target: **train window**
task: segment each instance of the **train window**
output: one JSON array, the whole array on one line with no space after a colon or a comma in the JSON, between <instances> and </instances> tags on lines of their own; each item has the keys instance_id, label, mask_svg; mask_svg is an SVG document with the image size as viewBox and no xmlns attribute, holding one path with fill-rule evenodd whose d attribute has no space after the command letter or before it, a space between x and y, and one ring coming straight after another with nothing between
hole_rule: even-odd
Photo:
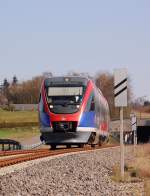
<instances>
[{"instance_id":1,"label":"train window","mask_svg":"<svg viewBox=\"0 0 150 196\"><path fill-rule=\"evenodd\" d=\"M87 105L85 111L87 112L96 110L95 109L95 101L94 92L92 92L88 100Z\"/></svg>"},{"instance_id":2,"label":"train window","mask_svg":"<svg viewBox=\"0 0 150 196\"><path fill-rule=\"evenodd\" d=\"M79 111L86 88L85 86L68 86L56 87L50 86L48 87L47 88L47 102L51 112L56 113L63 113L65 114L70 113L74 113L78 111Z\"/></svg>"},{"instance_id":3,"label":"train window","mask_svg":"<svg viewBox=\"0 0 150 196\"><path fill-rule=\"evenodd\" d=\"M94 95L92 98L91 104L90 111L94 111L95 109L95 104Z\"/></svg>"},{"instance_id":4,"label":"train window","mask_svg":"<svg viewBox=\"0 0 150 196\"><path fill-rule=\"evenodd\" d=\"M40 92L39 99L39 104L41 100L41 94Z\"/></svg>"}]
</instances>

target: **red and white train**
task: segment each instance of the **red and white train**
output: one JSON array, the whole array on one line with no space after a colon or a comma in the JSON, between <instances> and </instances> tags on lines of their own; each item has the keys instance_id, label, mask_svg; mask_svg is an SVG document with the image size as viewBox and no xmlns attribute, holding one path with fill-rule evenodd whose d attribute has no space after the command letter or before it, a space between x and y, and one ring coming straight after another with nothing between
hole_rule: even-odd
<instances>
[{"instance_id":1,"label":"red and white train","mask_svg":"<svg viewBox=\"0 0 150 196\"><path fill-rule=\"evenodd\" d=\"M100 90L96 87L94 82L90 79L82 77L75 77L54 77L48 78L43 81L40 94L39 107L39 116L41 136L41 140L45 142L45 144L51 145L52 148L54 148L58 145L63 144L69 147L73 144L79 145L80 147L87 143L92 145L99 144L103 142L108 138L109 134L109 109L108 104L105 98Z\"/></svg>"}]
</instances>

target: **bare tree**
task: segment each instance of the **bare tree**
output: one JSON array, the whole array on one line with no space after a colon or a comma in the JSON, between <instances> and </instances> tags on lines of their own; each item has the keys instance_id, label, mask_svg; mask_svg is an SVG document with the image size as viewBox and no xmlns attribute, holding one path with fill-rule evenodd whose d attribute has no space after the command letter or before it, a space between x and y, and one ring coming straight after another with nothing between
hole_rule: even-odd
<instances>
[{"instance_id":1,"label":"bare tree","mask_svg":"<svg viewBox=\"0 0 150 196\"><path fill-rule=\"evenodd\" d=\"M17 85L18 81L17 77L14 75L13 78L12 85Z\"/></svg>"},{"instance_id":2,"label":"bare tree","mask_svg":"<svg viewBox=\"0 0 150 196\"><path fill-rule=\"evenodd\" d=\"M43 78L43 76L40 76L36 77L31 80L26 81L19 84L20 83L13 84L15 83L13 83L7 87L7 93L5 93L5 97L6 97L9 103L16 103L33 104L38 103L39 94L41 85Z\"/></svg>"},{"instance_id":3,"label":"bare tree","mask_svg":"<svg viewBox=\"0 0 150 196\"><path fill-rule=\"evenodd\" d=\"M103 72L98 74L97 75L95 81L96 82L96 86L101 89L101 90L103 94L106 98L108 102L110 109L110 113L112 118L118 118L119 116L119 108L115 108L114 103L114 78L112 74L108 72ZM131 86L129 81L128 90L128 101L129 103L131 102L132 92ZM124 111L126 117L129 117L130 111L130 104Z\"/></svg>"}]
</instances>

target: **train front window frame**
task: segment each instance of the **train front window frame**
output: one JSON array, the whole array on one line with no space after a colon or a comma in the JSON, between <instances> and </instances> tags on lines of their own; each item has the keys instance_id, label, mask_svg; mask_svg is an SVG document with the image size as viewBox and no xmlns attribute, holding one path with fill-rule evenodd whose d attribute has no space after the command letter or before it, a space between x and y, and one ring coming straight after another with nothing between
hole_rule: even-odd
<instances>
[{"instance_id":1,"label":"train front window frame","mask_svg":"<svg viewBox=\"0 0 150 196\"><path fill-rule=\"evenodd\" d=\"M83 95L83 87L48 87L48 93L47 91L48 97L59 96L79 96Z\"/></svg>"},{"instance_id":2,"label":"train front window frame","mask_svg":"<svg viewBox=\"0 0 150 196\"><path fill-rule=\"evenodd\" d=\"M72 87L68 86L62 87L53 87L49 86L46 91L47 93L47 102L49 106L50 111L54 113L59 113L66 114L78 112L80 110L80 106L82 102L84 96L85 90L84 86L80 86ZM53 90L48 90L51 89ZM54 91L56 90L57 92ZM67 91L68 90L70 91Z\"/></svg>"}]
</instances>

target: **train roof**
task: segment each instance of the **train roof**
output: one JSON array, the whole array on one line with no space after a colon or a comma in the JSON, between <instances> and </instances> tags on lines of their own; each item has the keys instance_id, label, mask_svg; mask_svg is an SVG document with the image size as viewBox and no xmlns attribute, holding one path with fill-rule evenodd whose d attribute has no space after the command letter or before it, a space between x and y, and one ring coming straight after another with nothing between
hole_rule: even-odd
<instances>
[{"instance_id":1,"label":"train roof","mask_svg":"<svg viewBox=\"0 0 150 196\"><path fill-rule=\"evenodd\" d=\"M45 84L46 86L50 86L65 85L70 85L68 86L73 85L86 86L89 80L89 78L78 76L65 76L63 77L54 77L46 78L45 80Z\"/></svg>"}]
</instances>

